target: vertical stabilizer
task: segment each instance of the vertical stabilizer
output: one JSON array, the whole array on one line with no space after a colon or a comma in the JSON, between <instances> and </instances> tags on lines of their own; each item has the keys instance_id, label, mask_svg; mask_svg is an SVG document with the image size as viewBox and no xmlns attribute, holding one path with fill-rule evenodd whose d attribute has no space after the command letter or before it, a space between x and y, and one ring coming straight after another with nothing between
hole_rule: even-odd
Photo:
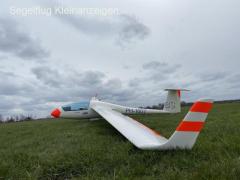
<instances>
[{"instance_id":1,"label":"vertical stabilizer","mask_svg":"<svg viewBox=\"0 0 240 180\"><path fill-rule=\"evenodd\" d=\"M181 91L188 91L190 90L182 89L164 89L169 92L168 93L166 101L164 105L164 109L163 110L168 112L175 113L181 112Z\"/></svg>"}]
</instances>

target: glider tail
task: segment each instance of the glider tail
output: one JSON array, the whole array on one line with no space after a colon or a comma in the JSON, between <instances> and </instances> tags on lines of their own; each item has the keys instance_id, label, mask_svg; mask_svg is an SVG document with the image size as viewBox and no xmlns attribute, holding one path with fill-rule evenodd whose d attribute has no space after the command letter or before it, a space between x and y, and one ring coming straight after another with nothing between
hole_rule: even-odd
<instances>
[{"instance_id":1,"label":"glider tail","mask_svg":"<svg viewBox=\"0 0 240 180\"><path fill-rule=\"evenodd\" d=\"M181 112L181 91L189 91L185 89L164 89L169 92L168 93L166 101L164 104L164 108L163 110L168 112L175 113Z\"/></svg>"},{"instance_id":2,"label":"glider tail","mask_svg":"<svg viewBox=\"0 0 240 180\"><path fill-rule=\"evenodd\" d=\"M183 149L191 149L195 143L198 136L200 132L203 127L209 111L211 110L213 102L213 100L209 99L200 99L194 103L190 110L182 121L176 129L176 130L170 138L166 144L166 146L170 149L178 148Z\"/></svg>"}]
</instances>

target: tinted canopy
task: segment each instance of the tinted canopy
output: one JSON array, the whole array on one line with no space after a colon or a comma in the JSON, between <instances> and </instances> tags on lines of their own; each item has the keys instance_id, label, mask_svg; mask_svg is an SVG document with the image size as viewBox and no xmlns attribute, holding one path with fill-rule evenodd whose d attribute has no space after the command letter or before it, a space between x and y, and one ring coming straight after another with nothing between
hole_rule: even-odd
<instances>
[{"instance_id":1,"label":"tinted canopy","mask_svg":"<svg viewBox=\"0 0 240 180\"><path fill-rule=\"evenodd\" d=\"M74 103L63 106L62 107L63 110L66 111L72 111L87 110L89 107L89 101L86 101L82 102Z\"/></svg>"}]
</instances>

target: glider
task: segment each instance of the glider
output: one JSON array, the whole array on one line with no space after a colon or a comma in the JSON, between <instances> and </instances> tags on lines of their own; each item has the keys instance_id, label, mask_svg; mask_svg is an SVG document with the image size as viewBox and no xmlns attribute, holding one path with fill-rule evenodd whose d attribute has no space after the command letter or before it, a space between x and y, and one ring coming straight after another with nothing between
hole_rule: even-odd
<instances>
[{"instance_id":1,"label":"glider","mask_svg":"<svg viewBox=\"0 0 240 180\"><path fill-rule=\"evenodd\" d=\"M185 149L191 149L195 143L198 136L204 124L208 114L212 107L213 100L209 99L200 99L195 102L192 106L187 114L177 127L175 131L169 139L162 136L158 133L137 121L125 115L132 114L141 114L164 113L177 113L181 111L180 99L181 91L188 91L184 89L165 89L168 91L168 95L163 110L136 108L127 107L105 102L101 101L94 97L88 102L83 102L75 103L68 105L60 107L52 111L51 115L56 118L60 117L67 118L103 118L122 134L126 138L133 144L140 149L151 150Z\"/></svg>"}]
</instances>

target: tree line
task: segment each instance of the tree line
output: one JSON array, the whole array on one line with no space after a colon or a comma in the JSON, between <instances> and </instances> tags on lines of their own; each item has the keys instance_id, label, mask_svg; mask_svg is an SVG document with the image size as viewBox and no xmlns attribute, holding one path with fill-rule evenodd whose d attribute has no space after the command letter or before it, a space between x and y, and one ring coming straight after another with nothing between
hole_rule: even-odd
<instances>
[{"instance_id":1,"label":"tree line","mask_svg":"<svg viewBox=\"0 0 240 180\"><path fill-rule=\"evenodd\" d=\"M0 114L0 123L6 123L15 122L26 121L30 121L36 119L33 115L21 115L23 114L19 115L13 115L5 117L4 116Z\"/></svg>"},{"instance_id":2,"label":"tree line","mask_svg":"<svg viewBox=\"0 0 240 180\"><path fill-rule=\"evenodd\" d=\"M230 103L240 103L240 99L235 99L237 100L222 100L214 101L215 104L219 104ZM164 105L164 103L158 103L160 104L149 106L143 107L139 107L139 108L154 109L163 109ZM186 106L190 106L193 105L193 102L189 102L181 101L181 105L182 107Z\"/></svg>"}]
</instances>

